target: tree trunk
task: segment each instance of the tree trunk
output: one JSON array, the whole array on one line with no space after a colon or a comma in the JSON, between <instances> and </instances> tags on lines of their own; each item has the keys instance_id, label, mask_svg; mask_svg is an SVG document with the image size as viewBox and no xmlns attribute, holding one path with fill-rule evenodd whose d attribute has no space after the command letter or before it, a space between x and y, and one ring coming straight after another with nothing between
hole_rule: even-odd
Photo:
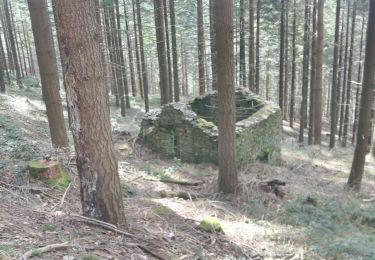
<instances>
[{"instance_id":1,"label":"tree trunk","mask_svg":"<svg viewBox=\"0 0 375 260\"><path fill-rule=\"evenodd\" d=\"M143 36L142 21L141 14L140 1L136 1L137 16L138 32L139 39L140 57L141 61L142 81L142 86L144 99L145 107L145 111L149 113L149 101L148 92L149 90L147 72L146 67L146 63L144 51L144 43Z\"/></svg>"},{"instance_id":2,"label":"tree trunk","mask_svg":"<svg viewBox=\"0 0 375 260\"><path fill-rule=\"evenodd\" d=\"M154 0L154 7L155 25L156 33L157 47L159 67L159 76L160 82L159 82L161 94L161 105L168 104L170 99L169 96L169 88L168 71L167 56L165 42L165 33L163 11L163 0ZM204 80L204 73L203 78Z\"/></svg>"},{"instance_id":3,"label":"tree trunk","mask_svg":"<svg viewBox=\"0 0 375 260\"><path fill-rule=\"evenodd\" d=\"M284 60L285 50L284 43L285 45L285 0L281 0L282 7L281 10L281 14L280 21L281 19L280 26L280 49L279 70L279 105L281 110L283 110L284 106L284 100L283 96L284 92L284 78L285 74L284 72L285 64Z\"/></svg>"},{"instance_id":4,"label":"tree trunk","mask_svg":"<svg viewBox=\"0 0 375 260\"><path fill-rule=\"evenodd\" d=\"M244 16L245 12L244 7L244 0L240 0L240 18L239 16L240 22L240 49L239 58L240 70L239 68L240 76L239 75L240 82L239 86L245 87L246 85L246 72L245 53L245 25Z\"/></svg>"},{"instance_id":5,"label":"tree trunk","mask_svg":"<svg viewBox=\"0 0 375 260\"><path fill-rule=\"evenodd\" d=\"M347 5L347 12L346 27L345 46L344 65L343 76L343 80L341 98L340 122L339 131L339 140L342 140L343 128L344 122L345 108L347 104L346 103L346 99L347 74L348 58L349 42L350 22L350 4L349 0L348 0Z\"/></svg>"},{"instance_id":6,"label":"tree trunk","mask_svg":"<svg viewBox=\"0 0 375 260\"><path fill-rule=\"evenodd\" d=\"M284 53L285 51L284 58L284 71L285 75L284 75L283 96L283 106L282 110L283 114L283 120L287 121L288 115L288 100L289 80L289 0L283 0L287 2L286 3L284 14L285 18L284 33L284 41L285 39L284 48Z\"/></svg>"},{"instance_id":7,"label":"tree trunk","mask_svg":"<svg viewBox=\"0 0 375 260\"><path fill-rule=\"evenodd\" d=\"M205 67L204 63L205 45L204 31L203 18L203 5L202 0L197 0L197 21L198 41L198 65L199 71L198 69L199 85L199 94L201 95L205 94L206 90L205 83Z\"/></svg>"},{"instance_id":8,"label":"tree trunk","mask_svg":"<svg viewBox=\"0 0 375 260\"><path fill-rule=\"evenodd\" d=\"M351 99L351 95L352 87L351 89L352 79L353 56L355 28L356 12L356 2L354 2L352 9L352 16L351 35L349 51L348 72L347 86L346 91L347 91L346 96L346 102L344 120L343 133L341 145L345 148L347 141L348 130L349 124L349 118Z\"/></svg>"},{"instance_id":9,"label":"tree trunk","mask_svg":"<svg viewBox=\"0 0 375 260\"><path fill-rule=\"evenodd\" d=\"M235 157L235 103L234 80L234 64L233 41L233 35L232 4L232 0L215 0L214 4L215 26L215 37L217 49L218 86L219 118L219 159L219 190L225 193L234 193L238 183L236 170Z\"/></svg>"},{"instance_id":10,"label":"tree trunk","mask_svg":"<svg viewBox=\"0 0 375 260\"><path fill-rule=\"evenodd\" d=\"M293 11L293 33L292 46L292 50L293 54L292 55L292 74L291 91L289 118L289 124L292 129L294 125L295 103L295 95L296 75L296 25L296 21L297 17L296 8L296 0L294 0Z\"/></svg>"},{"instance_id":11,"label":"tree trunk","mask_svg":"<svg viewBox=\"0 0 375 260\"><path fill-rule=\"evenodd\" d=\"M5 70L7 78L7 82L10 83L10 78L7 63L4 48L3 41L0 34L0 48L2 61L3 65L2 68L3 72ZM6 89L5 82L4 83L1 87L1 89L0 91L3 93L5 93Z\"/></svg>"},{"instance_id":12,"label":"tree trunk","mask_svg":"<svg viewBox=\"0 0 375 260\"><path fill-rule=\"evenodd\" d=\"M212 88L213 90L217 90L217 68L216 55L217 55L215 38L214 21L215 17L213 13L213 1L215 0L209 0L210 14L210 38L211 58L211 64L212 84Z\"/></svg>"},{"instance_id":13,"label":"tree trunk","mask_svg":"<svg viewBox=\"0 0 375 260\"><path fill-rule=\"evenodd\" d=\"M336 7L336 15L335 34L334 47L333 68L332 77L331 100L331 120L330 137L330 141L329 148L331 149L335 147L336 134L337 130L337 114L338 106L337 101L338 87L337 82L338 84L338 73L339 49L340 27L340 22L341 4L341 0L337 0Z\"/></svg>"},{"instance_id":14,"label":"tree trunk","mask_svg":"<svg viewBox=\"0 0 375 260\"><path fill-rule=\"evenodd\" d=\"M309 64L310 56L309 58L310 49L309 51L310 45L310 35L309 6L310 2L309 0L305 0L304 34L304 38L303 61L302 84L302 98L300 114L301 119L300 120L299 142L302 143L304 142L304 130L307 123L307 111L308 89Z\"/></svg>"},{"instance_id":15,"label":"tree trunk","mask_svg":"<svg viewBox=\"0 0 375 260\"><path fill-rule=\"evenodd\" d=\"M123 87L125 98L125 102L126 108L130 108L129 90L127 78L126 62L125 60L122 42L122 34L120 18L119 0L115 0L116 21L116 29L118 45L118 51L117 51L119 59L119 64L118 64L121 71Z\"/></svg>"},{"instance_id":16,"label":"tree trunk","mask_svg":"<svg viewBox=\"0 0 375 260\"><path fill-rule=\"evenodd\" d=\"M110 19L109 8L111 8L110 6L105 5L104 8L104 21L106 33L106 37L107 45L109 56L109 63L111 78L110 77L111 91L115 98L117 108L120 104L117 87L117 72L115 68L116 61L115 56L116 56L114 42L113 40L111 27L109 19ZM60 52L62 52L61 47L60 48Z\"/></svg>"},{"instance_id":17,"label":"tree trunk","mask_svg":"<svg viewBox=\"0 0 375 260\"><path fill-rule=\"evenodd\" d=\"M128 21L128 17L125 0L123 0L125 20L127 44L128 50L128 54L130 73L131 86L132 92L132 96L135 97L136 95L135 73L134 70L134 63L132 47L130 35L130 33Z\"/></svg>"},{"instance_id":18,"label":"tree trunk","mask_svg":"<svg viewBox=\"0 0 375 260\"><path fill-rule=\"evenodd\" d=\"M314 99L315 101L315 96L316 74L316 44L317 40L316 38L317 28L316 22L317 10L317 0L313 0L313 8L312 25L313 29L312 33L311 52L311 63L310 84L310 95L309 116L309 123L308 140L308 144L311 145L314 143L314 123L315 115L314 117L315 108Z\"/></svg>"},{"instance_id":19,"label":"tree trunk","mask_svg":"<svg viewBox=\"0 0 375 260\"><path fill-rule=\"evenodd\" d=\"M3 12L3 8L0 8L0 11L1 25L3 29L3 33L4 37L5 45L8 61L9 66L9 70L14 72L14 65L13 58L12 49L10 45L9 37L7 28L8 28L6 21L3 15L4 11Z\"/></svg>"},{"instance_id":20,"label":"tree trunk","mask_svg":"<svg viewBox=\"0 0 375 260\"><path fill-rule=\"evenodd\" d=\"M314 112L314 145L321 145L322 120L322 111L323 107L322 100L322 95L323 73L323 54L324 26L323 22L324 12L324 4L325 0L319 0L318 5L317 16L318 14L317 23L317 29L316 52L316 71L315 92L314 103L315 101L314 107L315 111Z\"/></svg>"},{"instance_id":21,"label":"tree trunk","mask_svg":"<svg viewBox=\"0 0 375 260\"><path fill-rule=\"evenodd\" d=\"M18 60L17 53L16 49L15 36L13 32L10 14L8 0L4 0L3 3L4 3L5 17L8 30L8 34L9 38L11 51L13 56L12 55L14 67L16 73L16 77L17 83L20 88L23 88L21 80L21 76L20 67Z\"/></svg>"},{"instance_id":22,"label":"tree trunk","mask_svg":"<svg viewBox=\"0 0 375 260\"><path fill-rule=\"evenodd\" d=\"M167 58L168 78L168 88L169 86L168 93L168 98L169 98L168 102L173 102L173 88L172 71L171 52L170 47L169 32L168 13L167 4L167 0L163 0L163 9L165 28L165 36L166 48Z\"/></svg>"},{"instance_id":23,"label":"tree trunk","mask_svg":"<svg viewBox=\"0 0 375 260\"><path fill-rule=\"evenodd\" d=\"M249 62L248 60L249 66L249 83L248 83L250 90L256 93L257 93L257 87L255 84L255 60L254 35L254 0L249 0Z\"/></svg>"},{"instance_id":24,"label":"tree trunk","mask_svg":"<svg viewBox=\"0 0 375 260\"><path fill-rule=\"evenodd\" d=\"M362 21L361 37L360 44L360 49L359 60L358 69L357 82L357 86L355 102L354 122L353 124L352 143L353 145L355 141L356 132L357 132L359 108L359 100L361 88L362 76L363 52L363 38L365 30L364 31L365 21L365 16L363 12Z\"/></svg>"},{"instance_id":25,"label":"tree trunk","mask_svg":"<svg viewBox=\"0 0 375 260\"><path fill-rule=\"evenodd\" d=\"M364 75L362 89L361 101L357 137L357 141L350 175L348 181L348 188L356 192L360 191L366 156L369 134L369 125L371 112L371 108L373 101L373 95L375 80L375 45L373 44L375 41L375 0L369 0L369 14L367 30L366 50L365 54Z\"/></svg>"},{"instance_id":26,"label":"tree trunk","mask_svg":"<svg viewBox=\"0 0 375 260\"><path fill-rule=\"evenodd\" d=\"M261 0L257 0L257 12L256 21L257 25L256 34L256 59L255 78L255 85L256 93L260 94L260 16Z\"/></svg>"},{"instance_id":27,"label":"tree trunk","mask_svg":"<svg viewBox=\"0 0 375 260\"><path fill-rule=\"evenodd\" d=\"M134 2L134 0L132 0L133 19L134 33L134 40L136 56L137 71L138 79L138 85L140 90L141 98L144 99L143 87L142 78L143 77L142 72L140 57L140 47L138 44L138 32L137 27L139 26L137 20L137 15L136 6Z\"/></svg>"},{"instance_id":28,"label":"tree trunk","mask_svg":"<svg viewBox=\"0 0 375 260\"><path fill-rule=\"evenodd\" d=\"M66 68L66 82L68 102L72 112L71 123L71 129L75 143L77 166L80 178L81 188L81 198L83 214L88 217L99 219L116 225L120 228L126 228L126 223L115 154L111 133L110 119L107 107L107 103L104 74L104 68L102 62L100 39L100 28L96 18L96 8L95 0L78 1L60 0L54 2L56 12L58 32L63 47L65 59L63 64Z\"/></svg>"},{"instance_id":29,"label":"tree trunk","mask_svg":"<svg viewBox=\"0 0 375 260\"><path fill-rule=\"evenodd\" d=\"M170 17L171 27L172 48L173 63L173 67L174 93L174 101L179 103L180 99L180 88L179 77L178 58L177 45L176 30L175 13L174 0L169 0Z\"/></svg>"},{"instance_id":30,"label":"tree trunk","mask_svg":"<svg viewBox=\"0 0 375 260\"><path fill-rule=\"evenodd\" d=\"M55 51L53 43L52 29L48 14L48 8L46 0L28 0L28 4L34 37L42 86L43 99L45 103L52 142L53 146L58 147L68 147L68 138L64 120L63 111L60 94L59 92L60 88L57 63Z\"/></svg>"}]
</instances>

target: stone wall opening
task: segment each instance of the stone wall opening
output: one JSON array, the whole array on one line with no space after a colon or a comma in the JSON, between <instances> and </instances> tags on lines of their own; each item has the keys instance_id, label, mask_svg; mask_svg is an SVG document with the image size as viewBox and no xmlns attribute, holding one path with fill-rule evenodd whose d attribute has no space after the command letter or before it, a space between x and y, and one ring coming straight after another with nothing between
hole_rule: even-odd
<instances>
[{"instance_id":1,"label":"stone wall opening","mask_svg":"<svg viewBox=\"0 0 375 260\"><path fill-rule=\"evenodd\" d=\"M176 157L186 162L199 163L218 163L218 145L217 92L213 92L206 95L198 97L188 103L171 103L164 106L160 109L146 114L142 120L141 129L139 137L146 146L166 157L172 158ZM273 103L262 100L259 96L239 87L235 92L236 96L236 162L238 167L257 160L277 165L280 161L281 123L280 108Z\"/></svg>"}]
</instances>

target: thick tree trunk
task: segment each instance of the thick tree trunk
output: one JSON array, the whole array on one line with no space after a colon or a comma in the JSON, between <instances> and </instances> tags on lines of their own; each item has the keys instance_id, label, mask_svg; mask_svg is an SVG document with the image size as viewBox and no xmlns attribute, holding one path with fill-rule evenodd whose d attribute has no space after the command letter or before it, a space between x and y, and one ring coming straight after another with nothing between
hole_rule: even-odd
<instances>
[{"instance_id":1,"label":"thick tree trunk","mask_svg":"<svg viewBox=\"0 0 375 260\"><path fill-rule=\"evenodd\" d=\"M363 38L365 30L364 31L365 21L365 17L363 12L362 21L361 37L360 44L360 49L359 60L358 69L357 82L357 86L355 102L354 122L353 124L352 143L353 144L354 144L357 130L358 123L359 109L359 100L361 89L362 76L363 52Z\"/></svg>"},{"instance_id":2,"label":"thick tree trunk","mask_svg":"<svg viewBox=\"0 0 375 260\"><path fill-rule=\"evenodd\" d=\"M310 48L310 35L309 6L310 2L309 0L305 0L304 35L304 39L303 60L302 83L302 97L300 113L300 117L301 117L300 121L299 142L302 143L304 142L304 130L307 123L307 112L308 90L308 84L309 68L309 64L310 56L309 58Z\"/></svg>"},{"instance_id":3,"label":"thick tree trunk","mask_svg":"<svg viewBox=\"0 0 375 260\"><path fill-rule=\"evenodd\" d=\"M20 66L18 60L16 48L15 35L12 28L11 16L10 15L8 0L4 0L3 3L4 3L5 17L8 30L8 34L10 43L10 46L12 54L14 69L16 73L16 77L17 83L20 88L23 88L21 80L21 73Z\"/></svg>"},{"instance_id":4,"label":"thick tree trunk","mask_svg":"<svg viewBox=\"0 0 375 260\"><path fill-rule=\"evenodd\" d=\"M48 14L48 8L46 0L28 0L28 4L34 37L42 86L43 100L45 102L52 143L54 147L68 147L68 138L64 120L63 111L60 94L59 92L60 88L57 63L55 51L53 43L52 29Z\"/></svg>"},{"instance_id":5,"label":"thick tree trunk","mask_svg":"<svg viewBox=\"0 0 375 260\"><path fill-rule=\"evenodd\" d=\"M165 30L164 26L163 5L163 0L154 0L154 7L155 25L156 33L157 47L159 67L159 76L160 82L159 82L161 94L161 105L168 104L170 99L169 96L169 88L168 71L167 56L165 42ZM204 73L203 75L203 81L204 79Z\"/></svg>"},{"instance_id":6,"label":"thick tree trunk","mask_svg":"<svg viewBox=\"0 0 375 260\"><path fill-rule=\"evenodd\" d=\"M290 101L289 122L290 127L293 128L294 124L295 106L295 96L296 76L296 26L296 21L297 17L296 6L296 0L294 0L293 11L293 25L292 54L292 76Z\"/></svg>"},{"instance_id":7,"label":"thick tree trunk","mask_svg":"<svg viewBox=\"0 0 375 260\"><path fill-rule=\"evenodd\" d=\"M254 0L249 0L249 62L248 60L249 66L249 76L248 83L250 90L258 94L257 90L257 86L255 84L255 47L254 49L255 44L254 25Z\"/></svg>"},{"instance_id":8,"label":"thick tree trunk","mask_svg":"<svg viewBox=\"0 0 375 260\"><path fill-rule=\"evenodd\" d=\"M331 149L335 147L336 136L337 128L337 115L338 105L337 101L338 87L338 75L339 49L340 27L341 2L341 0L337 0L336 7L336 15L335 34L334 47L333 68L332 77L331 100L331 118L330 139L329 148Z\"/></svg>"},{"instance_id":9,"label":"thick tree trunk","mask_svg":"<svg viewBox=\"0 0 375 260\"><path fill-rule=\"evenodd\" d=\"M198 65L199 71L198 69L199 85L199 94L201 95L205 94L206 90L205 75L205 64L204 60L205 52L205 41L204 34L203 13L203 5L202 0L197 0L197 20L198 42Z\"/></svg>"},{"instance_id":10,"label":"thick tree trunk","mask_svg":"<svg viewBox=\"0 0 375 260\"><path fill-rule=\"evenodd\" d=\"M179 77L178 58L177 45L176 30L175 11L174 0L169 0L170 17L171 29L172 46L173 66L174 94L174 101L179 103L180 99L180 88Z\"/></svg>"},{"instance_id":11,"label":"thick tree trunk","mask_svg":"<svg viewBox=\"0 0 375 260\"><path fill-rule=\"evenodd\" d=\"M314 103L315 101L314 107L315 111L314 112L314 145L321 145L322 119L322 111L323 107L322 100L322 95L323 73L323 57L324 23L323 16L324 18L324 4L325 0L319 0L318 5L317 16L318 14L317 23L317 29L316 52L316 71L315 92Z\"/></svg>"},{"instance_id":12,"label":"thick tree trunk","mask_svg":"<svg viewBox=\"0 0 375 260\"><path fill-rule=\"evenodd\" d=\"M7 64L4 48L3 43L3 41L0 35L0 42L1 60L1 66L0 70L4 73L4 69L5 70L7 78L7 82L10 83L10 78L8 69ZM6 92L6 88L4 79L3 80L4 83L0 82L1 86L0 87L0 91L1 93L5 93ZM3 77L4 78L4 74Z\"/></svg>"},{"instance_id":13,"label":"thick tree trunk","mask_svg":"<svg viewBox=\"0 0 375 260\"><path fill-rule=\"evenodd\" d=\"M81 188L81 198L83 214L88 217L99 219L116 225L120 228L126 228L126 223L121 193L119 176L117 170L117 163L111 135L111 129L107 103L104 74L104 68L102 62L100 39L100 28L96 18L96 8L95 0L77 1L61 0L54 2L56 12L58 32L66 58L63 65L66 69L66 83L68 103L72 112L71 123L71 129L73 136L76 150L77 166L80 178Z\"/></svg>"},{"instance_id":14,"label":"thick tree trunk","mask_svg":"<svg viewBox=\"0 0 375 260\"><path fill-rule=\"evenodd\" d=\"M142 81L142 86L144 99L145 107L145 111L148 112L149 110L149 98L148 94L149 90L148 79L147 73L145 56L144 51L144 43L143 36L142 21L141 14L140 1L136 1L137 7L136 5L137 13L137 17L138 33L139 39L140 57L141 61Z\"/></svg>"},{"instance_id":15,"label":"thick tree trunk","mask_svg":"<svg viewBox=\"0 0 375 260\"><path fill-rule=\"evenodd\" d=\"M373 101L373 97L372 99L375 83L375 44L374 46L375 38L375 0L369 0L369 16L367 30L366 50L365 54L364 73L363 86L361 98L361 102L357 136L357 141L350 175L348 181L348 186L350 190L357 192L360 190L364 168L369 135L369 125L371 113L371 108Z\"/></svg>"},{"instance_id":16,"label":"thick tree trunk","mask_svg":"<svg viewBox=\"0 0 375 260\"><path fill-rule=\"evenodd\" d=\"M349 124L350 105L351 103L351 96L352 86L351 88L353 62L354 40L355 31L356 9L356 2L354 2L352 9L352 16L351 35L349 51L348 72L347 86L346 89L347 93L346 94L346 102L344 118L343 134L342 139L341 146L346 147Z\"/></svg>"},{"instance_id":17,"label":"thick tree trunk","mask_svg":"<svg viewBox=\"0 0 375 260\"><path fill-rule=\"evenodd\" d=\"M215 37L217 49L218 86L219 118L219 159L219 190L225 193L234 193L238 184L235 161L235 104L234 81L234 64L233 41L233 35L232 4L232 0L215 0L214 4L215 26Z\"/></svg>"}]
</instances>

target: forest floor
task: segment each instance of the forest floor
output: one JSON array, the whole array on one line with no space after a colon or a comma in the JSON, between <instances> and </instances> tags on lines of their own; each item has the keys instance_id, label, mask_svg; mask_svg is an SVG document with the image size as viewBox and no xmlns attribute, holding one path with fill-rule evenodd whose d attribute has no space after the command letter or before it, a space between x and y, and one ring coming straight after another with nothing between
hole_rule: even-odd
<instances>
[{"instance_id":1,"label":"forest floor","mask_svg":"<svg viewBox=\"0 0 375 260\"><path fill-rule=\"evenodd\" d=\"M375 160L368 155L362 192L354 197L346 192L344 188L350 169L353 152L353 146L328 151L326 142L321 146L300 146L297 141L298 132L285 124L282 148L282 166L273 166L260 163L250 164L239 171L240 185L237 195L225 196L216 192L217 167L213 165L196 165L183 163L178 160L165 160L140 145L136 140L142 115L140 98L132 98L132 107L125 118L120 118L118 108L111 107L113 134L118 158L121 181L124 197L124 205L131 236L107 229L100 223L92 223L79 217L80 211L79 182L73 159L75 153L51 149L48 126L40 89L31 87L20 90L10 89L8 95L0 95L0 259L17 259L28 251L36 259L262 259L375 259L375 164ZM68 170L71 184L66 191L47 187L39 183L31 182L27 176L27 161L50 156L60 159ZM224 231L220 233L207 233L197 228L200 221L209 215L219 219ZM276 179L285 182L285 186L279 188L284 196L272 189L268 190L261 186L267 181ZM186 186L163 182L166 177L187 181L194 185ZM69 244L44 253L40 248L48 245L65 242ZM159 100L153 99L153 106L157 104Z\"/></svg>"}]
</instances>

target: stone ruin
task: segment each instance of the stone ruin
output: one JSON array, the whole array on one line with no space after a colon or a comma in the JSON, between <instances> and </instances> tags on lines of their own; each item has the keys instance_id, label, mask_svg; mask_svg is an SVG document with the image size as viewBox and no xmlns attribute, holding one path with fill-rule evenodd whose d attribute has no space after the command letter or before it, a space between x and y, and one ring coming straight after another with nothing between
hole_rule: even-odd
<instances>
[{"instance_id":1,"label":"stone ruin","mask_svg":"<svg viewBox=\"0 0 375 260\"><path fill-rule=\"evenodd\" d=\"M166 157L172 158L176 157L185 162L198 163L211 163L218 164L218 117L217 113L218 109L218 101L217 92L213 92L199 97L188 103L181 102L164 105L161 109L149 112L144 117L141 124L141 130L139 136L143 143L148 147ZM236 160L237 168L257 160L273 164L279 164L281 153L281 115L279 107L271 102L264 101L258 96L242 88L237 88L235 92L236 102Z\"/></svg>"}]
</instances>

